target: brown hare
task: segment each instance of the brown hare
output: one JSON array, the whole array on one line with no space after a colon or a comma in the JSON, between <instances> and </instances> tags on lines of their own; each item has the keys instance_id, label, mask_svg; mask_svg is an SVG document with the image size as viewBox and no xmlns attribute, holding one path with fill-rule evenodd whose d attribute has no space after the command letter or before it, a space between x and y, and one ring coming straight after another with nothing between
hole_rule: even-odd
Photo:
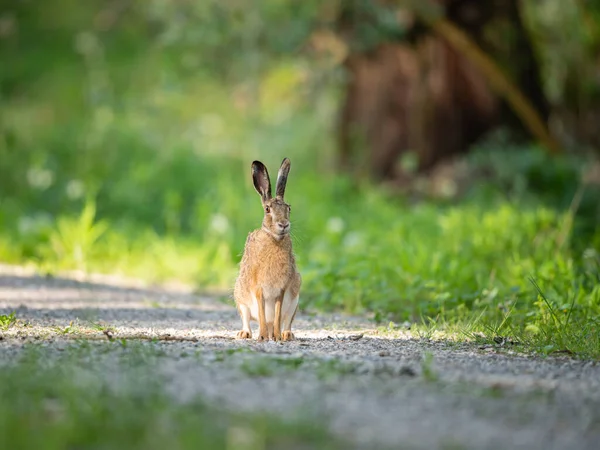
<instances>
[{"instance_id":1,"label":"brown hare","mask_svg":"<svg viewBox=\"0 0 600 450\"><path fill-rule=\"evenodd\" d=\"M291 328L297 309L302 276L297 272L290 234L290 206L283 200L290 167L290 160L285 157L279 170L276 183L276 196L272 198L270 178L266 167L259 161L252 162L252 176L254 187L261 197L264 216L261 228L251 232L248 236L240 266L240 271L235 285L234 294L236 305L242 320L242 330L238 332L237 338L250 339L252 335L250 320L259 321L259 341L266 341L270 339L277 341L285 341L294 339Z\"/></svg>"}]
</instances>

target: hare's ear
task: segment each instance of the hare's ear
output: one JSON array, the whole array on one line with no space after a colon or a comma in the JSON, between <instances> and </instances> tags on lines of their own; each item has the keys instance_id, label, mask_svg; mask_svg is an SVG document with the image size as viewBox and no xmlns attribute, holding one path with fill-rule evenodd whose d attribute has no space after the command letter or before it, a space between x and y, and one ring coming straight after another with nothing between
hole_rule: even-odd
<instances>
[{"instance_id":1,"label":"hare's ear","mask_svg":"<svg viewBox=\"0 0 600 450\"><path fill-rule=\"evenodd\" d=\"M259 161L253 161L252 166L252 173L253 183L256 190L261 196L262 201L264 202L271 199L271 187L269 175L267 169L264 164Z\"/></svg>"},{"instance_id":2,"label":"hare's ear","mask_svg":"<svg viewBox=\"0 0 600 450\"><path fill-rule=\"evenodd\" d=\"M287 180L288 175L290 170L290 160L285 157L278 172L278 175L276 183L276 197L283 199L285 191Z\"/></svg>"}]
</instances>

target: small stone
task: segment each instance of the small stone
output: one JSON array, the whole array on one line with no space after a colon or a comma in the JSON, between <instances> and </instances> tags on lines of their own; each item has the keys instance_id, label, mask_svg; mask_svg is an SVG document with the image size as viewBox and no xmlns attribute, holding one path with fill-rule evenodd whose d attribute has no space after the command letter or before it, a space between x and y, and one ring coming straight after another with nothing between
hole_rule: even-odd
<instances>
[{"instance_id":1,"label":"small stone","mask_svg":"<svg viewBox=\"0 0 600 450\"><path fill-rule=\"evenodd\" d=\"M385 357L390 356L390 352L385 350L384 351L380 351L379 354L380 357Z\"/></svg>"}]
</instances>

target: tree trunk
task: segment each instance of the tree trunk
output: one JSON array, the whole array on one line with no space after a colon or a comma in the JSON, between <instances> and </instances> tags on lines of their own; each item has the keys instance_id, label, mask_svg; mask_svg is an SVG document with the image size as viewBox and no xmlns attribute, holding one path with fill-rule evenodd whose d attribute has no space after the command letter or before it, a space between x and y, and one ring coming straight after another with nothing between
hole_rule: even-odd
<instances>
[{"instance_id":1,"label":"tree trunk","mask_svg":"<svg viewBox=\"0 0 600 450\"><path fill-rule=\"evenodd\" d=\"M462 55L441 38L430 33L426 28L415 21L404 41L389 39L366 51L353 51L346 59L348 77L340 124L340 163L343 168L353 171L361 171L378 179L396 179L401 172L398 166L402 155L412 151L416 157L418 171L426 171L444 159L464 152L485 133L500 123L519 128L520 124L488 85L483 75ZM528 38L520 18L518 0L497 0L486 2L475 0L445 0L444 4L446 17L465 31L487 52L499 55L499 62L510 62L513 68L511 75L545 120L548 116L548 104L541 89L539 70ZM353 31L360 22L369 19L346 12L341 15L341 28L351 40ZM484 39L488 33L493 39Z\"/></svg>"}]
</instances>

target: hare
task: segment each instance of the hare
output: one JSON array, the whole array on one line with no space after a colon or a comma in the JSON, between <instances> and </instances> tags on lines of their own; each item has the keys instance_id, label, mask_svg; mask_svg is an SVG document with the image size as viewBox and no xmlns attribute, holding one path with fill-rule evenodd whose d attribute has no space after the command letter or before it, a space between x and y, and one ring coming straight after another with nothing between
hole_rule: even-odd
<instances>
[{"instance_id":1,"label":"hare","mask_svg":"<svg viewBox=\"0 0 600 450\"><path fill-rule=\"evenodd\" d=\"M234 297L242 322L242 330L237 333L239 339L252 339L250 320L259 321L259 341L267 341L271 339L277 341L286 341L294 339L291 327L297 311L301 281L301 277L296 267L290 235L290 217L291 207L283 200L290 167L290 160L285 157L279 170L276 183L276 196L272 199L270 178L266 167L259 161L252 162L252 176L254 187L261 197L264 216L261 228L249 233L240 265L240 271L234 288Z\"/></svg>"}]
</instances>

